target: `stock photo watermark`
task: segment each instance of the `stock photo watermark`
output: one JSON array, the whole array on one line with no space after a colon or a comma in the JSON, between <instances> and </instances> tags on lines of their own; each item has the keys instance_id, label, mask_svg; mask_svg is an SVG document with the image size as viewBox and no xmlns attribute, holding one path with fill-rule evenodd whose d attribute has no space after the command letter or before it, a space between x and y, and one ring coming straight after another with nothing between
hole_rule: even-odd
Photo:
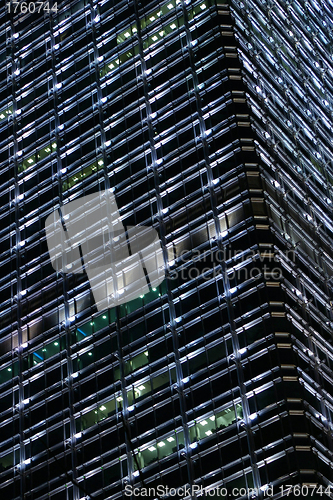
<instances>
[{"instance_id":1,"label":"stock photo watermark","mask_svg":"<svg viewBox=\"0 0 333 500\"><path fill-rule=\"evenodd\" d=\"M282 276L282 272L279 255L269 252L258 252L258 250L252 249L246 251L242 250L233 250L229 248L214 250L202 255L198 250L189 251L185 250L177 256L177 267L171 270L169 274L169 279L174 280L180 279L184 281L192 280L204 276L207 272L207 280L222 274L227 274L229 281L242 281L257 277L262 274L265 275L269 274L272 279L279 280ZM283 256L288 260L295 261L295 254L294 250L287 250ZM232 259L234 260L234 265L229 264ZM227 262L229 267L224 266Z\"/></svg>"},{"instance_id":2,"label":"stock photo watermark","mask_svg":"<svg viewBox=\"0 0 333 500\"><path fill-rule=\"evenodd\" d=\"M124 493L126 497L161 498L172 498L201 497L231 498L232 499L241 497L256 498L260 495L265 498L273 497L275 494L292 498L298 497L302 498L314 498L331 496L333 492L333 488L330 486L327 487L315 484L302 484L290 485L286 484L277 486L267 484L259 488L247 487L241 487L227 488L223 486L219 486L212 488L207 487L205 488L199 485L187 486L173 488L165 485L158 485L155 487L142 487L126 485Z\"/></svg>"}]
</instances>

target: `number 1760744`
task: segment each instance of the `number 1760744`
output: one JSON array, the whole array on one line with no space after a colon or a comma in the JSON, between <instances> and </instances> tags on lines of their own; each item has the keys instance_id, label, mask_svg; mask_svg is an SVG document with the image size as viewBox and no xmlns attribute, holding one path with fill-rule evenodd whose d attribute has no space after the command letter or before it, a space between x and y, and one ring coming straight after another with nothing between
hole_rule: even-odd
<instances>
[{"instance_id":1,"label":"number 1760744","mask_svg":"<svg viewBox=\"0 0 333 500\"><path fill-rule=\"evenodd\" d=\"M11 1L6 4L7 8L7 12L10 14L43 13L43 12L48 13L57 13L57 3L52 3L47 1L39 2L38 1L34 2L19 2Z\"/></svg>"}]
</instances>

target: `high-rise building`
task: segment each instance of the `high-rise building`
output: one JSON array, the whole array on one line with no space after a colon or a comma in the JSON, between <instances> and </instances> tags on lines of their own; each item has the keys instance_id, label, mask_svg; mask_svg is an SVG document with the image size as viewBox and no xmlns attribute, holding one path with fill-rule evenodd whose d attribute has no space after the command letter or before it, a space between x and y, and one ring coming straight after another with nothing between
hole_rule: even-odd
<instances>
[{"instance_id":1,"label":"high-rise building","mask_svg":"<svg viewBox=\"0 0 333 500\"><path fill-rule=\"evenodd\" d=\"M332 210L333 3L329 0L199 0L67 0L52 2L6 2L0 9L0 124L0 244L1 338L0 401L1 433L0 466L1 498L5 500L47 500L114 499L145 494L143 488L159 488L149 498L161 498L168 488L179 488L178 497L201 497L262 498L273 495L324 498L332 492L333 359L332 328L333 225ZM124 227L151 227L159 233L165 270L165 281L133 300L100 311L87 274L52 265L45 230L46 219L56 212L66 228L65 214L80 199L102 199L112 191Z\"/></svg>"}]
</instances>

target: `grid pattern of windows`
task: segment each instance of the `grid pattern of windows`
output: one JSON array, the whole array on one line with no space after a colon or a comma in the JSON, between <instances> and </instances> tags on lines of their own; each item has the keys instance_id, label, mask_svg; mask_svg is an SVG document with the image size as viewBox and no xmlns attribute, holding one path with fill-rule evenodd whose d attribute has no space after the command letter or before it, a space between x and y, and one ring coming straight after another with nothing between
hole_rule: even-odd
<instances>
[{"instance_id":1,"label":"grid pattern of windows","mask_svg":"<svg viewBox=\"0 0 333 500\"><path fill-rule=\"evenodd\" d=\"M196 485L204 487L255 488L261 495L268 484L316 483L331 485L331 432L333 421L332 273L332 144L332 19L330 3L265 1L173 0L168 1L62 0L57 10L41 17L36 14L5 16L5 7L0 7L0 15L7 20L0 28L0 252L1 315L0 320L0 414L3 439L0 445L0 478L3 498L13 500L122 499L126 484L177 487ZM167 276L160 285L128 303L98 313L86 274L63 274L52 269L46 241L45 220L51 213L75 199L113 189L124 226L147 225L159 231Z\"/></svg>"}]
</instances>

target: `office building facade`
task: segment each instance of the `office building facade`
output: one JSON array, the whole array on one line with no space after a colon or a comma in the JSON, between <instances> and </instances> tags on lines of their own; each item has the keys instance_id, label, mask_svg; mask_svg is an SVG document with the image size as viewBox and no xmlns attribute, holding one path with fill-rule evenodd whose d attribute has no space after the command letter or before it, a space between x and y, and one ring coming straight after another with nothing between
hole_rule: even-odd
<instances>
[{"instance_id":1,"label":"office building facade","mask_svg":"<svg viewBox=\"0 0 333 500\"><path fill-rule=\"evenodd\" d=\"M130 486L214 489L236 498L263 497L271 486L276 494L288 495L287 485L303 485L302 496L325 497L332 482L333 347L332 342L332 104L332 6L329 1L218 1L173 0L167 1L67 0L47 5L44 12L10 12L8 5L1 6L0 59L1 310L1 422L0 477L3 499L47 500L122 499ZM80 198L100 194L101 201L109 189L114 194L123 226L149 226L158 231L163 252L165 281L129 302L99 312L86 273L57 272L51 264L44 223L53 212Z\"/></svg>"}]
</instances>

